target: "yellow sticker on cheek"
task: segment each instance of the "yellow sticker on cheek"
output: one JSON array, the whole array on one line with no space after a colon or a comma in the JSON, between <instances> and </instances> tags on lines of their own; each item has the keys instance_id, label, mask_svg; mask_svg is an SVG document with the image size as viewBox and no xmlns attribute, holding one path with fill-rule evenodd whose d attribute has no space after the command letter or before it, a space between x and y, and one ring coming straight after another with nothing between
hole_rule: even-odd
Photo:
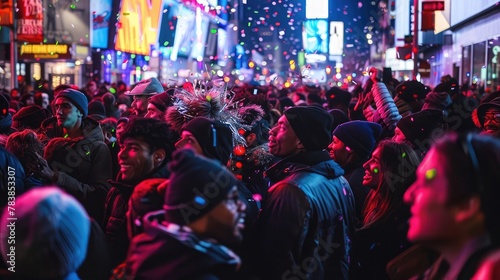
<instances>
[{"instance_id":1,"label":"yellow sticker on cheek","mask_svg":"<svg viewBox=\"0 0 500 280\"><path fill-rule=\"evenodd\" d=\"M425 177L427 180L431 180L435 178L437 174L437 172L435 168L431 169L430 169L425 172Z\"/></svg>"}]
</instances>

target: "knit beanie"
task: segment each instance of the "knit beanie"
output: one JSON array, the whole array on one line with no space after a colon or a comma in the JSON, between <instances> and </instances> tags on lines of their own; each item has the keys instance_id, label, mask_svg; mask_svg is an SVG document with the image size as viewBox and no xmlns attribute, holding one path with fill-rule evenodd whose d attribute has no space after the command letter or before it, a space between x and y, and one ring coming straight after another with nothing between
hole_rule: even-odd
<instances>
[{"instance_id":1,"label":"knit beanie","mask_svg":"<svg viewBox=\"0 0 500 280\"><path fill-rule=\"evenodd\" d=\"M89 117L93 118L94 120L98 121L102 120L106 118L106 110L102 102L97 100L92 100L88 105L88 113Z\"/></svg>"},{"instance_id":2,"label":"knit beanie","mask_svg":"<svg viewBox=\"0 0 500 280\"><path fill-rule=\"evenodd\" d=\"M233 148L233 139L232 132L229 126L221 122L212 120L202 117L198 117L191 120L182 127L180 131L188 131L193 135L200 145L206 157L218 160L224 165L228 162Z\"/></svg>"},{"instance_id":3,"label":"knit beanie","mask_svg":"<svg viewBox=\"0 0 500 280\"><path fill-rule=\"evenodd\" d=\"M484 118L487 110L491 108L494 108L500 111L500 97L496 97L498 98L495 98L489 102L486 102L479 105L477 109L477 113L478 119L482 128L484 125Z\"/></svg>"},{"instance_id":4,"label":"knit beanie","mask_svg":"<svg viewBox=\"0 0 500 280\"><path fill-rule=\"evenodd\" d=\"M143 181L136 186L135 186L130 198L129 219L128 223L129 229L129 236L130 238L141 232L142 232L142 223L138 224L136 223L136 219L140 219L149 212L162 209L164 203L165 193L165 189L168 184L168 179L160 178L151 178Z\"/></svg>"},{"instance_id":5,"label":"knit beanie","mask_svg":"<svg viewBox=\"0 0 500 280\"><path fill-rule=\"evenodd\" d=\"M181 225L187 225L197 220L209 212L225 199L233 186L239 186L240 182L234 176L227 168L216 161L196 154L191 149L182 149L174 152L172 160L169 165L169 169L171 173L170 180L166 193L164 207L166 221Z\"/></svg>"},{"instance_id":6,"label":"knit beanie","mask_svg":"<svg viewBox=\"0 0 500 280\"><path fill-rule=\"evenodd\" d=\"M349 92L342 89L338 87L331 87L326 93L326 97L328 101L328 106L332 108L339 104L345 106L345 107L349 106L349 104L352 98L351 94Z\"/></svg>"},{"instance_id":7,"label":"knit beanie","mask_svg":"<svg viewBox=\"0 0 500 280\"><path fill-rule=\"evenodd\" d=\"M23 127L31 129L38 129L43 121L51 116L50 111L46 109L44 109L37 105L32 105L21 108L13 117L13 127L17 128L18 127Z\"/></svg>"},{"instance_id":8,"label":"knit beanie","mask_svg":"<svg viewBox=\"0 0 500 280\"><path fill-rule=\"evenodd\" d=\"M167 92L164 92L153 96L148 99L148 102L152 104L158 109L163 112L166 112L167 107L172 106L172 100L170 96Z\"/></svg>"},{"instance_id":9,"label":"knit beanie","mask_svg":"<svg viewBox=\"0 0 500 280\"><path fill-rule=\"evenodd\" d=\"M328 111L332 116L334 120L332 129L335 130L339 125L350 121L349 117L341 110L339 109L330 109L332 110L328 110Z\"/></svg>"},{"instance_id":10,"label":"knit beanie","mask_svg":"<svg viewBox=\"0 0 500 280\"><path fill-rule=\"evenodd\" d=\"M16 274L25 278L63 279L70 274L76 272L86 257L88 242L90 234L90 220L81 204L74 198L55 187L41 187L30 190L16 199L16 221L10 220L12 212L5 210L2 216L0 230L0 246L3 258L8 266L15 265ZM15 237L15 247L10 241Z\"/></svg>"},{"instance_id":11,"label":"knit beanie","mask_svg":"<svg viewBox=\"0 0 500 280\"><path fill-rule=\"evenodd\" d=\"M88 101L86 96L81 92L80 91L69 88L62 91L56 96L56 100L59 98L64 97L70 100L71 103L83 114L83 118L87 117L88 113Z\"/></svg>"},{"instance_id":12,"label":"knit beanie","mask_svg":"<svg viewBox=\"0 0 500 280\"><path fill-rule=\"evenodd\" d=\"M369 158L372 152L375 147L377 141L381 135L382 129L381 125L373 122L365 121L351 121L341 124L334 130L333 135L341 141L347 146L364 158Z\"/></svg>"},{"instance_id":13,"label":"knit beanie","mask_svg":"<svg viewBox=\"0 0 500 280\"><path fill-rule=\"evenodd\" d=\"M422 108L422 110L429 109L434 109L443 111L447 109L452 103L452 101L448 93L446 92L438 92L435 91L428 93L426 97L425 96L424 104Z\"/></svg>"},{"instance_id":14,"label":"knit beanie","mask_svg":"<svg viewBox=\"0 0 500 280\"><path fill-rule=\"evenodd\" d=\"M294 107L287 109L284 113L293 130L305 148L305 149L310 151L317 150L322 150L326 148L331 141L331 130L334 121L332 116L325 110L314 106L300 106L298 107Z\"/></svg>"},{"instance_id":15,"label":"knit beanie","mask_svg":"<svg viewBox=\"0 0 500 280\"><path fill-rule=\"evenodd\" d=\"M427 93L427 90L424 84L414 80L411 81L406 81L400 84L396 87L396 96L402 99L407 102L418 99L424 99Z\"/></svg>"},{"instance_id":16,"label":"knit beanie","mask_svg":"<svg viewBox=\"0 0 500 280\"><path fill-rule=\"evenodd\" d=\"M430 137L432 132L440 125L443 120L443 112L439 110L430 109L426 109L412 114L405 117L400 120L397 124L397 126L401 131L404 135L406 139L416 145L417 145Z\"/></svg>"}]
</instances>

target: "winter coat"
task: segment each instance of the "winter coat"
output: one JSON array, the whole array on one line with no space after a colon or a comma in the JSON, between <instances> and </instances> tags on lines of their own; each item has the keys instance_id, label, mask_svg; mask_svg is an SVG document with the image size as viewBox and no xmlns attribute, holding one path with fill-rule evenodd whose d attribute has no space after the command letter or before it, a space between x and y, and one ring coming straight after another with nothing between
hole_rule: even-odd
<instances>
[{"instance_id":1,"label":"winter coat","mask_svg":"<svg viewBox=\"0 0 500 280\"><path fill-rule=\"evenodd\" d=\"M109 149L103 141L103 134L99 123L94 120L89 118L85 118L82 123L82 128L83 136L71 139L61 147L55 150L48 161L49 165L53 171L58 172L57 180L55 184L62 188L80 201L87 211L90 216L100 223L103 219L104 207L106 196L110 188L108 181L111 179L111 158ZM50 138L59 137L63 137L62 132L62 128L57 126L57 119L53 117L42 122L42 133Z\"/></svg>"},{"instance_id":2,"label":"winter coat","mask_svg":"<svg viewBox=\"0 0 500 280\"><path fill-rule=\"evenodd\" d=\"M266 171L267 175L274 184L269 190L267 199L256 225L256 247L258 251L254 259L258 261L256 269L262 272L262 279L291 279L295 277L302 279L348 279L350 239L354 229L354 222L355 206L353 194L347 180L343 177L344 171L337 163L333 161L325 151L310 151L297 154L281 160Z\"/></svg>"},{"instance_id":3,"label":"winter coat","mask_svg":"<svg viewBox=\"0 0 500 280\"><path fill-rule=\"evenodd\" d=\"M128 210L128 203L134 189L134 187L144 180L151 178L168 178L168 171L165 164L163 164L149 174L144 176L143 179L136 182L122 182L120 172L117 177L117 181L110 181L110 184L113 186L108 193L105 204L104 224L105 228L104 229L110 253L110 263L113 268L125 260L130 241L129 240L127 230L127 223L126 214Z\"/></svg>"},{"instance_id":4,"label":"winter coat","mask_svg":"<svg viewBox=\"0 0 500 280\"><path fill-rule=\"evenodd\" d=\"M240 264L240 258L228 248L211 239L203 239L195 234L187 227L168 223L164 221L164 210L159 210L146 215L144 219L144 228L145 232L135 236L132 240L127 260L125 272L127 279L164 279L175 280L186 279L192 280L238 279L234 273Z\"/></svg>"}]
</instances>

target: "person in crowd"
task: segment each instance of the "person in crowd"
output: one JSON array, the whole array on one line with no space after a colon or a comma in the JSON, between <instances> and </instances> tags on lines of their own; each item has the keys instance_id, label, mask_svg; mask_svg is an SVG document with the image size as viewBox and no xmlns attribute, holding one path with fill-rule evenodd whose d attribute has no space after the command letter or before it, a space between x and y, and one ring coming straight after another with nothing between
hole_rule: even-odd
<instances>
[{"instance_id":1,"label":"person in crowd","mask_svg":"<svg viewBox=\"0 0 500 280\"><path fill-rule=\"evenodd\" d=\"M457 80L449 75L446 75L441 78L441 83L437 85L434 89L435 92L447 92L450 96L452 103L448 109L446 114L445 121L447 122L450 129L459 133L476 132L477 130L471 118L473 111L478 107L479 103L475 96L469 97L464 96L460 91L459 85Z\"/></svg>"},{"instance_id":2,"label":"person in crowd","mask_svg":"<svg viewBox=\"0 0 500 280\"><path fill-rule=\"evenodd\" d=\"M105 198L110 188L109 182L112 172L110 152L103 140L102 130L98 122L88 117L88 102L84 94L79 91L69 88L58 93L55 98L54 107L56 113L55 117L47 119L42 123L40 133L50 138L62 138L69 140L50 153L50 159L45 159L40 156L37 161L32 162L32 168L41 178L62 188L81 202L91 217L100 223L102 223Z\"/></svg>"},{"instance_id":3,"label":"person in crowd","mask_svg":"<svg viewBox=\"0 0 500 280\"><path fill-rule=\"evenodd\" d=\"M133 115L139 117L143 117L147 114L148 98L154 95L159 94L165 91L162 85L156 78L153 77L148 79L138 82L133 89L125 93L125 95L132 96L133 100L131 106L133 110Z\"/></svg>"},{"instance_id":4,"label":"person in crowd","mask_svg":"<svg viewBox=\"0 0 500 280\"><path fill-rule=\"evenodd\" d=\"M363 217L362 212L366 198L371 188L363 185L363 177L365 173L363 165L370 157L373 150L380 136L382 129L380 125L372 122L362 121L351 121L342 124L337 127L332 134L332 141L328 147L330 157L344 169L344 176L347 180L353 192L356 204L356 217L358 221L362 221Z\"/></svg>"},{"instance_id":5,"label":"person in crowd","mask_svg":"<svg viewBox=\"0 0 500 280\"><path fill-rule=\"evenodd\" d=\"M409 241L420 244L437 252L441 255L427 271L419 275L419 279L470 279L476 272L481 260L494 248L499 248L500 224L498 220L500 193L498 186L500 175L498 171L500 166L500 142L493 137L486 135L449 133L433 145L417 169L417 179L405 193L404 200L411 208L411 214L407 236Z\"/></svg>"},{"instance_id":6,"label":"person in crowd","mask_svg":"<svg viewBox=\"0 0 500 280\"><path fill-rule=\"evenodd\" d=\"M396 87L394 101L398 109L400 116L404 117L412 113L419 112L422 108L426 96L428 92L425 85L415 80L407 81L401 83Z\"/></svg>"},{"instance_id":7,"label":"person in crowd","mask_svg":"<svg viewBox=\"0 0 500 280\"><path fill-rule=\"evenodd\" d=\"M448 128L447 124L444 120L444 116L441 110L429 109L425 109L415 113L413 113L399 120L395 129L393 138L391 139L397 142L404 142L411 146L422 157L430 148L433 142L445 134L445 133Z\"/></svg>"},{"instance_id":8,"label":"person in crowd","mask_svg":"<svg viewBox=\"0 0 500 280\"><path fill-rule=\"evenodd\" d=\"M149 213L144 218L144 233L136 236L132 241L126 264L126 277L134 277L138 279L237 279L235 273L240 264L240 259L228 246L233 246L241 241L245 208L245 203L239 199L238 186L242 183L234 177L229 170L216 161L197 155L190 149L182 149L175 152L169 167L171 175L164 201L163 210ZM212 187L217 190L213 193L208 189Z\"/></svg>"},{"instance_id":9,"label":"person in crowd","mask_svg":"<svg viewBox=\"0 0 500 280\"><path fill-rule=\"evenodd\" d=\"M22 131L13 133L8 137L6 145L6 149L18 158L24 169L26 175L25 182L25 186L26 190L33 188L32 187L45 185L50 182L48 182L39 177L34 170L31 169L32 165L30 163L38 160L38 155L44 155L44 146L38 138L37 134L31 130L27 129Z\"/></svg>"},{"instance_id":10,"label":"person in crowd","mask_svg":"<svg viewBox=\"0 0 500 280\"><path fill-rule=\"evenodd\" d=\"M351 259L351 279L388 279L386 272L387 263L412 245L406 239L407 227L407 221L410 214L408 207L403 202L403 194L415 180L415 171L420 162L420 158L414 150L407 144L384 140L379 143L373 152L371 158L362 166L365 170L365 175L362 182L364 186L371 188L364 205L362 225L357 229L353 243Z\"/></svg>"},{"instance_id":11,"label":"person in crowd","mask_svg":"<svg viewBox=\"0 0 500 280\"><path fill-rule=\"evenodd\" d=\"M3 211L0 230L0 249L8 270L12 273L4 275L1 279L80 279L76 272L86 258L91 228L91 221L86 212L79 202L71 196L65 193L56 187L41 187L32 189L16 199L15 215L17 219L15 223L9 219L9 211ZM15 231L15 246L13 240L11 231Z\"/></svg>"},{"instance_id":12,"label":"person in crowd","mask_svg":"<svg viewBox=\"0 0 500 280\"><path fill-rule=\"evenodd\" d=\"M106 110L103 104L100 100L96 99L94 99L88 103L88 117L89 117L98 122L99 122L106 118Z\"/></svg>"},{"instance_id":13,"label":"person in crowd","mask_svg":"<svg viewBox=\"0 0 500 280\"><path fill-rule=\"evenodd\" d=\"M11 153L2 146L0 144L0 164L3 168L0 169L0 213L10 200L12 206L12 201L18 196L25 192L25 185L24 181L26 176L24 169L21 163L16 156ZM14 191L15 197L11 196L13 190Z\"/></svg>"},{"instance_id":14,"label":"person in crowd","mask_svg":"<svg viewBox=\"0 0 500 280\"><path fill-rule=\"evenodd\" d=\"M39 106L44 109L49 109L50 102L48 93L42 92L36 92L34 96L34 104Z\"/></svg>"},{"instance_id":15,"label":"person in crowd","mask_svg":"<svg viewBox=\"0 0 500 280\"><path fill-rule=\"evenodd\" d=\"M113 118L106 118L98 122L101 126L103 132L104 138L104 142L107 146L110 151L111 158L112 162L112 178L116 178L119 170L118 157L118 153L120 149L117 138L116 134L117 126L117 120Z\"/></svg>"},{"instance_id":16,"label":"person in crowd","mask_svg":"<svg viewBox=\"0 0 500 280\"><path fill-rule=\"evenodd\" d=\"M334 122L332 128L332 132L341 124L345 123L350 121L349 117L343 111L339 109L331 109L327 111L333 116L334 120Z\"/></svg>"},{"instance_id":17,"label":"person in crowd","mask_svg":"<svg viewBox=\"0 0 500 280\"><path fill-rule=\"evenodd\" d=\"M148 98L147 111L146 115L144 116L147 118L152 118L162 120L164 121L167 108L173 105L172 100L172 98L168 91L166 91Z\"/></svg>"},{"instance_id":18,"label":"person in crowd","mask_svg":"<svg viewBox=\"0 0 500 280\"><path fill-rule=\"evenodd\" d=\"M349 105L352 97L350 93L338 87L334 86L335 87L332 87L326 91L327 105L328 109L337 109L342 111L345 115L349 115Z\"/></svg>"},{"instance_id":19,"label":"person in crowd","mask_svg":"<svg viewBox=\"0 0 500 280\"><path fill-rule=\"evenodd\" d=\"M109 246L112 268L120 263L125 259L129 243L127 232L126 213L128 209L128 202L134 188L138 184L142 181L149 178L168 178L168 171L166 167L167 163L170 159L178 136L167 124L162 121L144 118L136 118L128 122L120 138L120 151L118 154L118 161L120 166L120 170L115 182L111 182L112 187L107 195L106 199L104 219L105 231Z\"/></svg>"},{"instance_id":20,"label":"person in crowd","mask_svg":"<svg viewBox=\"0 0 500 280\"><path fill-rule=\"evenodd\" d=\"M293 93L292 100L294 102L295 106L307 106L306 97L304 94L297 91L296 91Z\"/></svg>"},{"instance_id":21,"label":"person in crowd","mask_svg":"<svg viewBox=\"0 0 500 280\"><path fill-rule=\"evenodd\" d=\"M499 138L500 136L500 96L488 102L482 103L477 109L477 116L482 129L482 134L490 135Z\"/></svg>"},{"instance_id":22,"label":"person in crowd","mask_svg":"<svg viewBox=\"0 0 500 280\"><path fill-rule=\"evenodd\" d=\"M113 118L117 120L120 118L120 112L117 106L116 98L115 97L112 93L108 92L102 96L102 102L105 108L107 118Z\"/></svg>"},{"instance_id":23,"label":"person in crowd","mask_svg":"<svg viewBox=\"0 0 500 280\"><path fill-rule=\"evenodd\" d=\"M9 105L10 107L8 100L2 95L4 94L0 94L0 146L5 146L5 144L7 137L11 134L16 131L12 126L12 115L9 111Z\"/></svg>"},{"instance_id":24,"label":"person in crowd","mask_svg":"<svg viewBox=\"0 0 500 280\"><path fill-rule=\"evenodd\" d=\"M19 131L25 129L38 130L45 119L52 117L51 113L48 109L44 109L36 105L32 105L21 108L16 114L13 115L13 120L12 127Z\"/></svg>"},{"instance_id":25,"label":"person in crowd","mask_svg":"<svg viewBox=\"0 0 500 280\"><path fill-rule=\"evenodd\" d=\"M276 126L271 129L268 143L270 153L282 159L267 169L266 174L273 184L270 188L260 216L256 223L256 227L254 264L263 279L299 278L310 279L348 279L348 274L350 243L351 235L354 229L354 218L355 210L353 194L347 180L342 176L344 172L340 166L331 159L325 150L330 142L333 119L326 110L308 106L299 106L286 110Z\"/></svg>"},{"instance_id":26,"label":"person in crowd","mask_svg":"<svg viewBox=\"0 0 500 280\"><path fill-rule=\"evenodd\" d=\"M443 112L444 116L448 116L448 111L451 105L452 105L452 101L450 95L445 91L443 91L439 92L435 90L433 91L428 93L424 99L424 103L422 107L422 110L431 109L439 110ZM443 90L442 88L438 87L436 88L439 90Z\"/></svg>"},{"instance_id":27,"label":"person in crowd","mask_svg":"<svg viewBox=\"0 0 500 280\"><path fill-rule=\"evenodd\" d=\"M236 176L244 182L251 193L258 194L262 200L267 194L268 186L268 182L263 174L264 172L276 159L269 151L267 143L270 129L268 123L263 118L264 112L258 105L248 105L240 108L238 114L241 119L243 124L248 126L248 129L240 128L238 133L244 137L246 142L246 146L242 145L238 145L234 147L232 156L228 165Z\"/></svg>"}]
</instances>

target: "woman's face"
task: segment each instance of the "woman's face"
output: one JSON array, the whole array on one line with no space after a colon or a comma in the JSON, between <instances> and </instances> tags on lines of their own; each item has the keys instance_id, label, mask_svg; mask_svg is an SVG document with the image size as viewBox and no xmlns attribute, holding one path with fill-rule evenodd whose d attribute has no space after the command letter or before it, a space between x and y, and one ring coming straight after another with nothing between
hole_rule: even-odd
<instances>
[{"instance_id":1,"label":"woman's face","mask_svg":"<svg viewBox=\"0 0 500 280\"><path fill-rule=\"evenodd\" d=\"M363 178L362 184L373 189L376 189L382 180L383 176L383 171L381 170L381 166L380 162L382 149L378 146L373 152L371 158L362 166L365 170L365 174Z\"/></svg>"}]
</instances>

